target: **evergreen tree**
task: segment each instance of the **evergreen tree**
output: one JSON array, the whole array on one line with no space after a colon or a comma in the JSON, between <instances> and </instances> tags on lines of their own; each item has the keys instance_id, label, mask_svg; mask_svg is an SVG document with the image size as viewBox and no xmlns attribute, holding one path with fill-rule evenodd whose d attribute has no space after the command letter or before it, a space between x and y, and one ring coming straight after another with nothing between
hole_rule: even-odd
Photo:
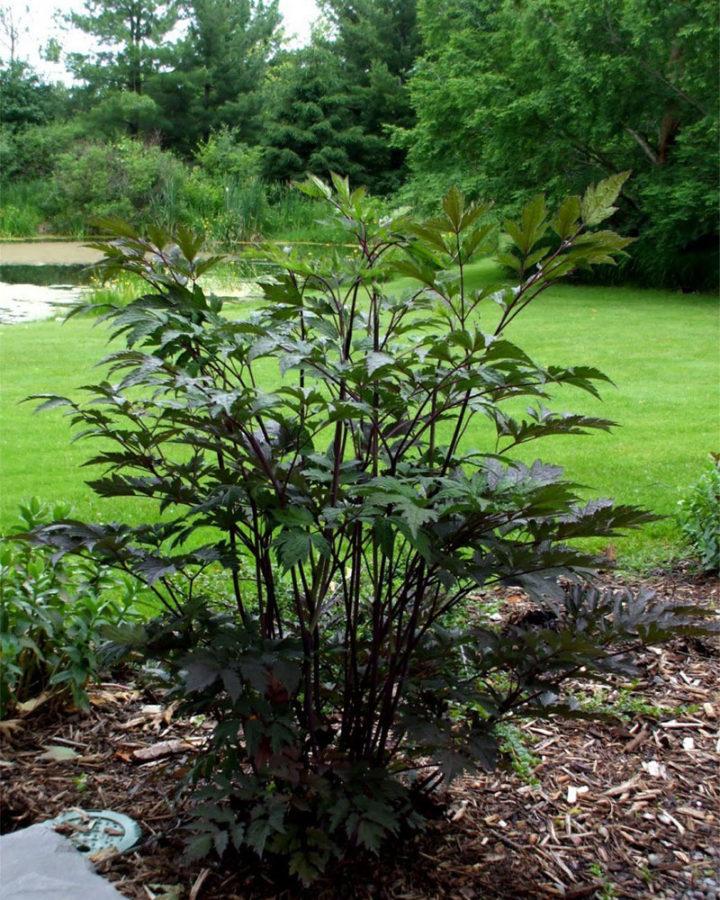
<instances>
[{"instance_id":1,"label":"evergreen tree","mask_svg":"<svg viewBox=\"0 0 720 900\"><path fill-rule=\"evenodd\" d=\"M353 124L345 93L346 84L340 62L327 45L315 42L310 46L288 54L274 67L268 93L269 101L273 112L266 126L263 166L265 176L270 180L288 181L309 172L322 176L332 171L350 175L358 183L366 173L352 160L353 148L363 137L361 127Z\"/></svg>"},{"instance_id":2,"label":"evergreen tree","mask_svg":"<svg viewBox=\"0 0 720 900\"><path fill-rule=\"evenodd\" d=\"M85 0L84 12L70 12L67 17L68 23L94 38L100 49L88 54L73 53L68 56L69 67L73 74L87 85L91 92L101 93L110 89L142 94L148 78L169 59L171 52L169 37L179 18L179 0Z\"/></svg>"},{"instance_id":3,"label":"evergreen tree","mask_svg":"<svg viewBox=\"0 0 720 900\"><path fill-rule=\"evenodd\" d=\"M326 0L321 7L325 17L325 29L315 31L312 46L288 56L275 73L276 84L271 95L271 113L267 137L266 169L271 177L295 176L307 171L327 175L329 168L346 175L379 193L389 193L398 188L403 178L405 152L390 143L388 127L393 126L409 127L414 119L406 83L419 48L414 0Z\"/></svg>"},{"instance_id":4,"label":"evergreen tree","mask_svg":"<svg viewBox=\"0 0 720 900\"><path fill-rule=\"evenodd\" d=\"M255 144L262 140L263 84L269 60L276 51L281 37L281 18L277 0L190 0L187 9L189 24L187 35L178 47L176 64L171 72L161 73L152 80L150 91L163 111L169 142L188 153L201 141L207 139L211 132L227 125L245 142Z\"/></svg>"}]
</instances>

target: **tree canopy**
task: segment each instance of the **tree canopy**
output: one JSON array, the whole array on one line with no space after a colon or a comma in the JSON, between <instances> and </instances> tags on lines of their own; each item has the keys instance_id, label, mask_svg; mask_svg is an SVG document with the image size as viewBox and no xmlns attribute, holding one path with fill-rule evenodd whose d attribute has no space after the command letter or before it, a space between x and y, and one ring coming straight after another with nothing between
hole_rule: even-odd
<instances>
[{"instance_id":1,"label":"tree canopy","mask_svg":"<svg viewBox=\"0 0 720 900\"><path fill-rule=\"evenodd\" d=\"M620 226L637 239L626 262L610 276L697 289L717 284L718 128L718 18L715 0L325 0L308 45L289 47L285 39L277 0L86 0L84 11L69 15L69 21L95 38L94 52L65 56L76 81L68 91L52 91L13 51L0 76L6 146L8 133L66 120L85 140L118 141L128 136L156 144L204 170L203 150L218 134L248 166L216 171L215 193L228 189L227 180L261 177L269 185L335 172L381 196L394 196L420 205L456 183L473 198L495 197L502 215L513 214L538 191L554 199L619 170L632 172L621 196ZM28 157L19 142L14 156Z\"/></svg>"},{"instance_id":2,"label":"tree canopy","mask_svg":"<svg viewBox=\"0 0 720 900\"><path fill-rule=\"evenodd\" d=\"M673 272L712 245L717 225L718 66L717 9L710 0L605 0L601 3L571 0L420 0L418 16L425 50L410 83L417 120L415 128L398 134L397 141L408 150L417 193L456 181L474 194L499 197L511 210L539 189L556 196L612 171L631 170L633 175L622 195L625 226L642 239L633 253L637 267L663 281L672 280Z\"/></svg>"}]
</instances>

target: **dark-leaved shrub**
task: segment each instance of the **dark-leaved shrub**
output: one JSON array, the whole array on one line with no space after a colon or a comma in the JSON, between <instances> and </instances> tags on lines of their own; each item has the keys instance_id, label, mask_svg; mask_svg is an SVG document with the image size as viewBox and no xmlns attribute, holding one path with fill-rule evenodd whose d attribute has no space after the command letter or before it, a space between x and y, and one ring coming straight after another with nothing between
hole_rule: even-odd
<instances>
[{"instance_id":1,"label":"dark-leaved shrub","mask_svg":"<svg viewBox=\"0 0 720 900\"><path fill-rule=\"evenodd\" d=\"M153 590L166 612L125 637L128 651L163 663L188 711L212 717L215 733L193 771L197 805L189 856L249 849L286 858L290 872L308 884L353 846L371 851L420 822L418 798L469 766L493 767L499 740L495 727L508 716L576 713L567 681L627 671L631 649L679 631L702 631L694 610L674 610L646 595L601 593L586 584L596 559L574 543L576 538L613 535L653 518L639 509L603 501L582 502L559 468L540 462L519 463L514 448L549 435L577 434L612 427L608 420L549 410L549 397L566 384L594 394L606 377L589 365L541 366L508 338L507 328L545 289L576 269L614 261L628 242L598 225L611 215L623 178L619 175L568 199L552 216L539 196L505 229L503 261L516 275L516 288L473 287L469 263L488 251L495 231L484 205L470 205L453 189L434 218L420 221L403 210L391 214L338 177L332 187L312 178L303 191L325 206L344 238L320 258L269 247L264 254L276 274L261 283L265 302L246 316L225 315L222 300L205 294L196 281L215 261L201 254L201 241L184 230L141 237L124 225L117 240L103 244L106 272L131 271L147 280L148 291L127 306L107 311L112 334L126 344L108 357L110 376L90 389L90 404L44 394L43 407L64 406L74 423L100 442L91 462L105 469L91 485L101 497L132 496L154 501L160 515L143 524L90 524L66 520L33 531L30 539L59 553L89 556L133 574ZM480 590L500 584L521 586L538 604L537 624L500 629L486 613ZM227 573L226 603L209 601L200 574L220 564ZM518 397L532 402L525 416L514 414Z\"/></svg>"}]
</instances>

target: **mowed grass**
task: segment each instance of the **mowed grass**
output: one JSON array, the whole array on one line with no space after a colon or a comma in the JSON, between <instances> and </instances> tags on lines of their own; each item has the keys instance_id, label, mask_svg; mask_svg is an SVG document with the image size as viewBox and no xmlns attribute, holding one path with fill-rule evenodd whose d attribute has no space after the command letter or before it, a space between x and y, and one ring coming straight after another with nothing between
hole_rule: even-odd
<instances>
[{"instance_id":1,"label":"mowed grass","mask_svg":"<svg viewBox=\"0 0 720 900\"><path fill-rule=\"evenodd\" d=\"M612 288L566 285L545 294L515 322L507 335L543 363L594 365L606 372L617 386L605 385L602 402L575 390L563 390L552 405L556 409L580 411L613 419L621 426L611 434L551 438L522 449L518 456L528 461L539 457L564 466L569 477L583 485L586 496L611 496L619 502L642 505L668 518L612 542L620 560L633 564L661 560L682 551L679 532L673 517L679 498L700 473L709 452L720 449L720 322L716 297L627 288ZM31 404L19 404L28 394L48 392L80 396L79 385L99 380L100 370L92 368L108 349L105 331L88 320L74 319L63 325L54 321L0 327L2 374L0 397L2 495L0 509L0 530L13 523L18 502L34 495L48 501L68 501L84 519L139 519L138 501L124 498L105 500L95 497L84 482L94 474L81 466L92 450L88 442L71 443L71 428L59 410L34 416ZM480 448L492 449L487 430L480 427L475 436ZM494 275L485 263L474 271L479 282ZM488 330L496 307L489 303Z\"/></svg>"}]
</instances>

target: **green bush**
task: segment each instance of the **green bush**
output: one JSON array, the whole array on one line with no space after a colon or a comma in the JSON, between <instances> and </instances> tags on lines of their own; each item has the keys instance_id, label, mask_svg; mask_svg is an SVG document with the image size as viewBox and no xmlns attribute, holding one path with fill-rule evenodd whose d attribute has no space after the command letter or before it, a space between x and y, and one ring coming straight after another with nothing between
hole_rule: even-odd
<instances>
[{"instance_id":1,"label":"green bush","mask_svg":"<svg viewBox=\"0 0 720 900\"><path fill-rule=\"evenodd\" d=\"M265 229L268 211L266 190L262 181L256 177L241 181L227 179L222 186L222 208L213 219L209 233L210 237L224 244L255 239L261 236Z\"/></svg>"},{"instance_id":2,"label":"green bush","mask_svg":"<svg viewBox=\"0 0 720 900\"><path fill-rule=\"evenodd\" d=\"M0 718L4 718L21 704L43 696L59 700L72 699L77 706L87 705L86 684L98 675L100 667L98 653L103 628L129 622L136 614L137 582L120 577L109 568L93 561L67 557L56 561L48 550L31 546L26 542L5 539L0 548L0 645L2 660L0 671ZM61 507L49 508L34 499L20 508L20 523L15 532L26 531L68 514L68 509Z\"/></svg>"},{"instance_id":3,"label":"green bush","mask_svg":"<svg viewBox=\"0 0 720 900\"><path fill-rule=\"evenodd\" d=\"M202 242L185 230L144 239L125 225L118 240L104 244L106 272L132 272L148 281L147 293L107 314L114 335L126 342L106 359L110 378L91 387L87 404L44 394L42 407L65 408L73 423L99 442L91 461L104 470L90 485L99 496L136 496L159 510L146 524L88 524L62 519L27 536L36 545L122 567L153 590L165 614L126 633L127 652L162 663L187 711L213 720L214 734L191 774L198 803L191 825L190 857L234 849L284 859L291 873L307 884L353 847L372 852L420 824L421 802L432 789L470 766L493 767L502 735L496 726L508 717L574 714L573 683L627 670L632 650L679 633L705 633L693 608L674 609L644 593L600 592L583 583L599 560L573 543L580 537L609 536L654 518L641 510L604 501L583 502L557 466L518 463L513 448L544 437L610 428L608 420L551 411L545 405L562 385L595 393L604 375L583 363L573 367L541 366L507 338L507 326L549 286L578 267L612 262L627 241L597 226L611 215L624 178L614 177L563 203L553 216L541 196L505 227L503 261L516 273L516 288L468 287L466 265L488 250L494 230L485 206L469 205L458 191L450 190L437 214L426 222L392 211L335 177L334 189L313 178L303 188L344 237L322 255L268 248L265 256L277 273L263 281L264 304L244 319L225 316L221 299L206 295L197 281L214 263L201 255ZM539 605L533 621L500 629L479 592L496 584L520 585ZM225 569L224 595L208 596L201 575L218 564ZM511 413L519 396L533 402L523 419ZM383 285L403 275L404 290L388 293Z\"/></svg>"},{"instance_id":4,"label":"green bush","mask_svg":"<svg viewBox=\"0 0 720 900\"><path fill-rule=\"evenodd\" d=\"M105 144L86 143L78 145L57 160L51 182L51 192L46 206L56 229L70 233L82 232L90 218L119 216L138 224L146 224L174 214L170 203L177 192L177 183L183 179L184 167L174 156L155 145L147 145L135 140L125 138Z\"/></svg>"},{"instance_id":5,"label":"green bush","mask_svg":"<svg viewBox=\"0 0 720 900\"><path fill-rule=\"evenodd\" d=\"M4 182L19 180L23 181L48 177L55 171L62 156L71 151L72 147L83 137L83 123L76 122L57 122L39 125L32 125L15 132L3 131L0 143L0 173Z\"/></svg>"},{"instance_id":6,"label":"green bush","mask_svg":"<svg viewBox=\"0 0 720 900\"><path fill-rule=\"evenodd\" d=\"M268 213L267 189L260 177L260 148L252 148L238 140L234 130L223 127L198 146L195 155L196 164L183 186L184 216L183 221L195 227L201 224L206 235L213 240L225 244L257 238L265 231Z\"/></svg>"},{"instance_id":7,"label":"green bush","mask_svg":"<svg viewBox=\"0 0 720 900\"><path fill-rule=\"evenodd\" d=\"M236 130L223 126L198 146L194 155L195 160L201 169L217 181L231 180L241 182L260 178L261 166L262 148L258 147L251 147L239 140Z\"/></svg>"},{"instance_id":8,"label":"green bush","mask_svg":"<svg viewBox=\"0 0 720 900\"><path fill-rule=\"evenodd\" d=\"M712 461L708 469L699 479L680 503L679 521L684 534L705 572L717 572L720 568L720 455L713 454Z\"/></svg>"}]
</instances>

